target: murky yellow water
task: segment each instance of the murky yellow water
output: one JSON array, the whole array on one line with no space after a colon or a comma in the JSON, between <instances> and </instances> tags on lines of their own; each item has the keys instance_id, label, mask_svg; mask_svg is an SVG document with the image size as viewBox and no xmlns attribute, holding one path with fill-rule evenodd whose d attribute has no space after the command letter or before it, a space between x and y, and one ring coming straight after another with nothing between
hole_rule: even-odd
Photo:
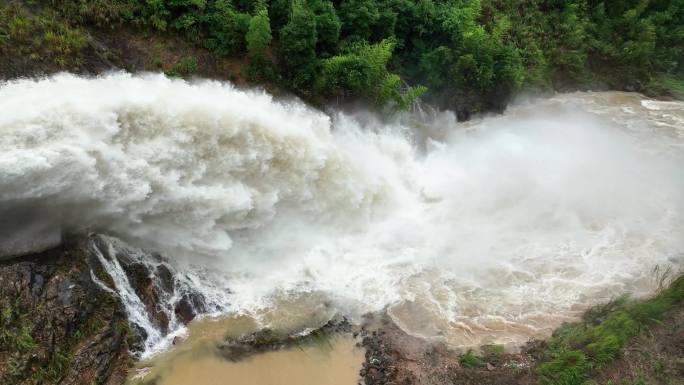
<instances>
[{"instance_id":1,"label":"murky yellow water","mask_svg":"<svg viewBox=\"0 0 684 385\"><path fill-rule=\"evenodd\" d=\"M259 329L256 322L250 317L234 317L230 318L199 321L191 325L188 339L179 344L172 350L147 362L141 363L137 373L133 374L130 384L145 383L149 381L159 385L344 385L357 385L359 378L359 371L364 360L364 350L356 346L356 341L350 336L335 336L325 341L307 344L282 350L258 354L237 362L233 362L222 357L217 346L227 336L238 335Z\"/></svg>"},{"instance_id":2,"label":"murky yellow water","mask_svg":"<svg viewBox=\"0 0 684 385\"><path fill-rule=\"evenodd\" d=\"M160 377L159 385L221 385L225 384L238 385L354 385L358 383L359 373L363 359L363 353L351 338L338 337L330 341L330 345L308 347L300 349L296 348L257 355L237 363L231 362L214 355L209 355L195 359L189 356L175 362L173 366Z\"/></svg>"}]
</instances>

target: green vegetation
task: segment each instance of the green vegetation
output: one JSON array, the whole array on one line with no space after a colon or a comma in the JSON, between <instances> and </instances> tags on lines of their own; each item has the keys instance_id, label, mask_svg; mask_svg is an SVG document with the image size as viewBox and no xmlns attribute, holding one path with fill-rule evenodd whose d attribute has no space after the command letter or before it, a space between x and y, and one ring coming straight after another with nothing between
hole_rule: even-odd
<instances>
[{"instance_id":1,"label":"green vegetation","mask_svg":"<svg viewBox=\"0 0 684 385\"><path fill-rule=\"evenodd\" d=\"M6 347L12 350L20 352L30 352L36 345L31 334L31 324L26 315L22 313L18 313L13 310L16 306L16 299L13 305L9 299L2 302L2 309L0 312L0 347Z\"/></svg>"},{"instance_id":2,"label":"green vegetation","mask_svg":"<svg viewBox=\"0 0 684 385\"><path fill-rule=\"evenodd\" d=\"M493 364L501 364L501 360L505 353L505 349L503 345L483 345L481 348L481 356L470 350L460 356L459 361L462 367L467 368L481 368Z\"/></svg>"},{"instance_id":3,"label":"green vegetation","mask_svg":"<svg viewBox=\"0 0 684 385\"><path fill-rule=\"evenodd\" d=\"M501 0L101 0L47 0L35 2L15 0L0 6L0 50L2 54L19 55L69 68L81 62L84 48L92 41L87 31L122 28L182 38L197 47L210 50L217 57L249 58L245 74L253 81L271 83L287 88L312 101L359 99L406 108L419 96L444 107L455 108L466 118L470 112L502 108L518 92L528 90L543 91L555 89L608 88L641 91L656 95L682 96L684 72L684 3L678 0L619 0L610 2L595 0L526 0L513 2ZM185 76L195 73L190 61L180 63L182 71L172 70L175 75Z\"/></svg>"},{"instance_id":4,"label":"green vegetation","mask_svg":"<svg viewBox=\"0 0 684 385\"><path fill-rule=\"evenodd\" d=\"M250 19L249 27L245 37L247 49L249 53L250 61L247 71L250 79L257 81L259 80L272 81L276 80L275 68L268 56L267 52L272 40L272 34L270 26L270 21L266 7L261 7L254 16Z\"/></svg>"},{"instance_id":5,"label":"green vegetation","mask_svg":"<svg viewBox=\"0 0 684 385\"><path fill-rule=\"evenodd\" d=\"M480 357L475 354L471 351L469 351L465 353L465 354L461 356L460 361L461 365L468 368L479 367L484 366L485 364L484 360Z\"/></svg>"},{"instance_id":6,"label":"green vegetation","mask_svg":"<svg viewBox=\"0 0 684 385\"><path fill-rule=\"evenodd\" d=\"M39 368L32 375L29 381L31 383L39 384L48 383L58 383L63 378L70 366L72 357L70 352L56 351L50 358L49 362L46 365Z\"/></svg>"},{"instance_id":7,"label":"green vegetation","mask_svg":"<svg viewBox=\"0 0 684 385\"><path fill-rule=\"evenodd\" d=\"M6 295L0 296L0 354L8 357L4 368L0 364L0 382L16 384L55 384L60 382L71 368L75 353L84 343L105 330L111 321L112 312L117 303L115 298L105 293L101 293L91 301L99 306L90 314L84 314L82 319L77 319L68 327L73 328L57 345L45 338L44 330L53 329L55 320L45 316L44 304L27 308L26 303L17 297ZM130 343L134 337L128 326L128 322L124 319L116 323L116 331ZM47 324L42 324L43 320L47 320Z\"/></svg>"},{"instance_id":8,"label":"green vegetation","mask_svg":"<svg viewBox=\"0 0 684 385\"><path fill-rule=\"evenodd\" d=\"M82 28L65 23L57 11L50 9L45 9L39 12L32 13L22 7L9 3L2 3L0 7L0 55L9 54L20 56L25 60L40 61L54 67L77 66L81 64L82 58L82 49L90 43L90 37Z\"/></svg>"},{"instance_id":9,"label":"green vegetation","mask_svg":"<svg viewBox=\"0 0 684 385\"><path fill-rule=\"evenodd\" d=\"M388 41L384 40L376 44L370 45L365 42L351 43L344 54L339 55L323 60L321 74L318 80L317 90L342 97L349 95L360 97L367 96L379 105L383 105L392 102L404 109L417 97L427 90L422 86L402 88L402 82L399 75L388 72L387 64L392 55L394 44Z\"/></svg>"},{"instance_id":10,"label":"green vegetation","mask_svg":"<svg viewBox=\"0 0 684 385\"><path fill-rule=\"evenodd\" d=\"M648 88L657 94L674 96L675 98L684 99L684 80L673 77L662 76L653 78L648 85Z\"/></svg>"},{"instance_id":11,"label":"green vegetation","mask_svg":"<svg viewBox=\"0 0 684 385\"><path fill-rule=\"evenodd\" d=\"M665 312L684 300L684 276L680 276L666 289L653 298L645 301L633 301L626 298L621 298L609 304L594 309L586 313L583 322L563 325L546 343L544 363L537 368L540 385L585 385L591 370L603 368L622 355L623 348L630 338L634 337L650 326L658 322Z\"/></svg>"},{"instance_id":12,"label":"green vegetation","mask_svg":"<svg viewBox=\"0 0 684 385\"><path fill-rule=\"evenodd\" d=\"M504 345L496 344L494 345L486 345L482 346L482 353L485 358L495 358L493 359L499 358L505 353L505 349Z\"/></svg>"},{"instance_id":13,"label":"green vegetation","mask_svg":"<svg viewBox=\"0 0 684 385\"><path fill-rule=\"evenodd\" d=\"M0 313L0 352L14 353L8 362L8 369L6 373L11 378L18 381L25 376L25 370L21 356L34 354L38 347L31 334L34 326L28 310L22 309L18 300L5 299L0 302L2 309ZM55 383L60 380L64 373L64 368L68 365L69 356L58 349L49 358L49 362L31 375L31 383L39 384L46 383ZM0 375L1 379L6 380L7 378Z\"/></svg>"},{"instance_id":14,"label":"green vegetation","mask_svg":"<svg viewBox=\"0 0 684 385\"><path fill-rule=\"evenodd\" d=\"M283 84L307 97L366 98L380 104L393 103L403 108L427 89L421 87L408 87L406 83L427 85L428 97L448 103L466 104L475 110L501 107L517 91L524 88L542 89L579 87L599 82L615 88L631 88L677 95L677 85L682 75L684 7L678 1L651 1L635 0L606 3L594 1L527 1L514 3L494 0L403 1L399 0L348 0L337 2L322 0L273 0L269 2L242 0L176 0L172 1L108 0L86 1L54 0L66 22L56 23L55 12L47 8L38 16L23 14L15 7L5 7L0 20L0 43L8 45L42 32L45 38L31 40L28 48L32 53L50 50L55 61L80 60L76 54L89 40L79 29L81 25L111 26L121 23L181 35L221 56L250 54L250 77L270 81L282 80ZM265 53L270 46L276 46L277 68ZM272 33L278 40L272 43Z\"/></svg>"},{"instance_id":15,"label":"green vegetation","mask_svg":"<svg viewBox=\"0 0 684 385\"><path fill-rule=\"evenodd\" d=\"M180 77L184 76L188 76L196 73L198 68L198 63L196 58L192 57L185 57L187 58L182 58L176 62L170 70L165 73L169 76L176 76Z\"/></svg>"},{"instance_id":16,"label":"green vegetation","mask_svg":"<svg viewBox=\"0 0 684 385\"><path fill-rule=\"evenodd\" d=\"M680 384L681 372L680 366L682 331L681 319L684 309L684 274L673 279L673 272L669 269L661 270L657 268L652 271L660 288L656 296L643 300L631 299L625 296L587 310L579 322L561 325L548 340L533 342L524 348L522 354L508 354L502 345L486 345L481 347L481 355L470 351L458 357L462 368L451 379L453 383L478 384L496 378L500 384L536 383L540 385L615 385Z\"/></svg>"}]
</instances>

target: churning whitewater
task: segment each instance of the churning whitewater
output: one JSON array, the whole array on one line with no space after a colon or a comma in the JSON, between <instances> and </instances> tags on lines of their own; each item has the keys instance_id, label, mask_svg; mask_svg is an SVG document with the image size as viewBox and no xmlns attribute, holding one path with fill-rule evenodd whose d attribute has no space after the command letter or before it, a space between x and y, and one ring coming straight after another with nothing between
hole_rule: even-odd
<instances>
[{"instance_id":1,"label":"churning whitewater","mask_svg":"<svg viewBox=\"0 0 684 385\"><path fill-rule=\"evenodd\" d=\"M454 347L494 342L514 344L547 331L585 306L628 292L645 293L653 289L652 272L655 266L681 268L684 262L684 103L651 101L630 93L577 93L517 104L502 115L458 125L448 112L421 120L408 116L391 123L353 114L332 113L332 118L297 101L277 101L264 92L239 90L222 82L173 80L160 75L133 75L118 73L92 79L65 74L43 79L5 82L0 88L0 258L55 246L64 232L91 231L112 235L140 248L160 251L172 258L181 276L213 300L212 313L287 314L288 308L315 298L351 316L386 307L397 323L413 334L445 339Z\"/></svg>"}]
</instances>

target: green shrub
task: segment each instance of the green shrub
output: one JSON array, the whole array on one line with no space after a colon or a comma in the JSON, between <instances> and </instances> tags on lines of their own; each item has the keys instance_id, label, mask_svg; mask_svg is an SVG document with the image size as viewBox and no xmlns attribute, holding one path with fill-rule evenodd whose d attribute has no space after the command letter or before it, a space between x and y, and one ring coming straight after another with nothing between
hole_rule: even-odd
<instances>
[{"instance_id":1,"label":"green shrub","mask_svg":"<svg viewBox=\"0 0 684 385\"><path fill-rule=\"evenodd\" d=\"M317 66L316 49L317 36L316 33L316 23L311 21L314 20L314 15L302 0L294 0L292 6L292 11L288 23L284 26L280 32L280 51L291 86L300 92L307 93L315 78Z\"/></svg>"},{"instance_id":2,"label":"green shrub","mask_svg":"<svg viewBox=\"0 0 684 385\"><path fill-rule=\"evenodd\" d=\"M249 79L253 81L274 82L278 80L276 69L270 59L263 54L255 54L250 56L250 62L247 68L247 75Z\"/></svg>"},{"instance_id":3,"label":"green shrub","mask_svg":"<svg viewBox=\"0 0 684 385\"><path fill-rule=\"evenodd\" d=\"M263 54L270 44L272 39L271 33L270 22L267 11L264 7L257 12L257 14L251 17L248 30L245 36L247 49L252 54Z\"/></svg>"},{"instance_id":4,"label":"green shrub","mask_svg":"<svg viewBox=\"0 0 684 385\"><path fill-rule=\"evenodd\" d=\"M229 0L216 0L211 5L202 19L207 32L207 37L205 45L219 56L228 56L244 52L246 48L245 37L248 31L251 18L249 14L237 11Z\"/></svg>"},{"instance_id":5,"label":"green shrub","mask_svg":"<svg viewBox=\"0 0 684 385\"><path fill-rule=\"evenodd\" d=\"M587 372L590 367L588 360L583 352L574 350L568 350L560 353L550 361L540 365L537 371L540 384L545 385L582 385L585 381Z\"/></svg>"},{"instance_id":6,"label":"green shrub","mask_svg":"<svg viewBox=\"0 0 684 385\"><path fill-rule=\"evenodd\" d=\"M469 351L460 357L460 362L462 366L470 368L475 367L481 367L485 365L485 364L481 357L480 357L476 355L471 351Z\"/></svg>"},{"instance_id":7,"label":"green shrub","mask_svg":"<svg viewBox=\"0 0 684 385\"><path fill-rule=\"evenodd\" d=\"M196 57L187 57L179 60L173 65L172 69L165 73L169 76L178 77L182 77L191 75L196 73L198 69L198 63Z\"/></svg>"},{"instance_id":8,"label":"green shrub","mask_svg":"<svg viewBox=\"0 0 684 385\"><path fill-rule=\"evenodd\" d=\"M401 78L396 74L390 73L387 68L388 62L392 55L395 43L388 41L383 41L377 44L357 43L351 44L344 55L338 55L322 61L322 73L318 80L317 88L320 92L335 95L341 95L350 94L354 96L370 98L377 104L382 105L392 102L404 109L425 91L425 87L404 88Z\"/></svg>"},{"instance_id":9,"label":"green shrub","mask_svg":"<svg viewBox=\"0 0 684 385\"><path fill-rule=\"evenodd\" d=\"M681 99L684 99L684 78L679 78L665 75L656 77L649 82L647 88L647 93L659 96L669 96Z\"/></svg>"}]
</instances>

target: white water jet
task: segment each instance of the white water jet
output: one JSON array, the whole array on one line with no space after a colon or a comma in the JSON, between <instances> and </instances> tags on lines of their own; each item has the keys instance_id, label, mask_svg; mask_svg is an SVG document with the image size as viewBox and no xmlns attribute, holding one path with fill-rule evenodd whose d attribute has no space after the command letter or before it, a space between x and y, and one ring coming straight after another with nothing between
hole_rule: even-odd
<instances>
[{"instance_id":1,"label":"white water jet","mask_svg":"<svg viewBox=\"0 0 684 385\"><path fill-rule=\"evenodd\" d=\"M202 269L195 269L191 271L179 271L172 265L172 261L167 261L158 256L128 245L118 239L109 236L90 234L89 239L89 248L98 260L104 271L111 279L113 287L104 282L91 270L91 279L104 290L119 297L131 323L141 330L142 348L136 355L141 359L147 359L165 350L173 344L175 337L184 337L188 331L176 312L178 305L184 301L186 307L190 307L194 317L216 316L226 313L230 290L226 287L217 287L216 283L226 281ZM154 299L154 309L149 309L130 282L129 276L121 261L122 257L127 265L141 265L151 281L151 286L142 290L152 290ZM153 319L155 313L163 313L165 324L161 325Z\"/></svg>"},{"instance_id":2,"label":"white water jet","mask_svg":"<svg viewBox=\"0 0 684 385\"><path fill-rule=\"evenodd\" d=\"M684 135L682 103L643 102L637 94L579 93L518 105L504 115L458 125L446 114L419 128L404 124L384 124L337 113L332 119L299 103L279 103L263 92L237 90L227 83L205 81L192 84L158 75L113 74L92 79L63 74L46 79L11 81L0 86L0 256L44 248L59 241L61 232L87 229L112 234L136 245L173 256L180 267L214 298L215 311L253 312L278 306L284 300L315 292L329 298L345 313L356 314L392 305L390 313L413 334L445 338L456 347L493 341L514 343L549 329L584 306L630 291L649 291L649 271L659 263L681 267L684 248ZM208 278L204 271L221 272Z\"/></svg>"},{"instance_id":3,"label":"white water jet","mask_svg":"<svg viewBox=\"0 0 684 385\"><path fill-rule=\"evenodd\" d=\"M154 326L142 301L132 287L126 274L115 255L115 250L113 244L108 243L106 252L107 258L95 243L91 243L92 250L105 270L112 279L116 290L127 313L129 321L142 328L147 334L144 339L145 351L148 351L162 340L163 336L160 330ZM93 280L106 290L113 290L105 285L96 278Z\"/></svg>"}]
</instances>

